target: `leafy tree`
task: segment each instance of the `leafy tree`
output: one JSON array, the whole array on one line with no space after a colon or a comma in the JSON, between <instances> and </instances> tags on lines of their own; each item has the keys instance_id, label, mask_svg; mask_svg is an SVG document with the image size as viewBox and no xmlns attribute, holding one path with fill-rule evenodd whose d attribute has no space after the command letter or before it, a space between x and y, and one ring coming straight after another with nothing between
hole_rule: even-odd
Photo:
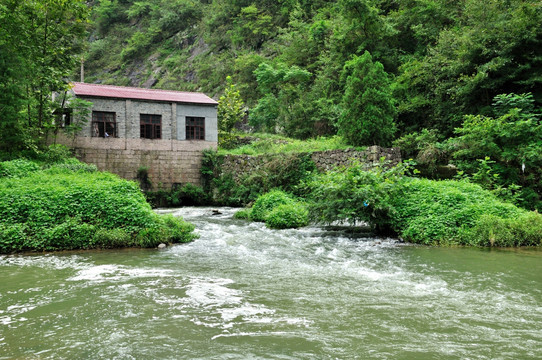
<instances>
[{"instance_id":1,"label":"leafy tree","mask_svg":"<svg viewBox=\"0 0 542 360\"><path fill-rule=\"evenodd\" d=\"M502 109L502 99L516 99L515 103L518 104L523 101L528 111L518 108L510 108L505 114L493 117L481 115L466 115L462 126L456 129L457 137L450 140L454 150L453 155L460 169L472 174L479 173L481 169L485 167L485 174L489 172L498 176L494 179L496 184L505 187L512 185L522 186L521 194L522 200L521 205L531 209L535 208L542 210L540 199L542 175L542 159L539 155L542 151L542 127L539 117L528 112L533 110L533 100L530 96L510 94L496 97L497 113Z\"/></svg>"},{"instance_id":2,"label":"leafy tree","mask_svg":"<svg viewBox=\"0 0 542 360\"><path fill-rule=\"evenodd\" d=\"M390 144L396 129L394 119L396 112L390 86L390 82L382 64L378 62L373 62L371 54L367 51L361 56L355 56L345 64L342 75L345 84L345 91L342 101L343 111L338 121L339 133L352 145L377 145L386 146Z\"/></svg>"},{"instance_id":3,"label":"leafy tree","mask_svg":"<svg viewBox=\"0 0 542 360\"><path fill-rule=\"evenodd\" d=\"M74 56L86 27L85 23L89 9L83 0L47 0L27 1L1 0L0 5L0 80L0 89L4 90L0 96L0 104L9 104L0 119L3 130L1 137L3 141L1 146L10 151L33 146L45 131L53 125L53 106L50 93L67 89L66 77L70 74L77 60Z\"/></svg>"},{"instance_id":4,"label":"leafy tree","mask_svg":"<svg viewBox=\"0 0 542 360\"><path fill-rule=\"evenodd\" d=\"M442 29L435 45L428 48L427 55L422 58L411 58L402 65L396 93L401 101L399 119L403 127L413 131L428 125L438 128L444 135L451 136L454 128L460 125L464 114L472 114L483 113L489 116L491 101L495 95L502 93L538 91L541 81L540 72L542 68L542 3L533 0L489 1L466 0L460 3L460 15L453 26Z\"/></svg>"},{"instance_id":5,"label":"leafy tree","mask_svg":"<svg viewBox=\"0 0 542 360\"><path fill-rule=\"evenodd\" d=\"M236 124L242 122L245 113L244 108L244 104L241 98L240 93L237 89L230 76L228 76L226 80L227 84L224 94L220 98L218 102L218 115L219 144L222 146L226 145L230 139L232 131Z\"/></svg>"},{"instance_id":6,"label":"leafy tree","mask_svg":"<svg viewBox=\"0 0 542 360\"><path fill-rule=\"evenodd\" d=\"M306 93L311 77L311 73L303 69L296 66L289 67L282 63L273 66L263 62L255 71L259 89L263 96L250 114L250 121L253 126L266 129L267 131L284 133L289 136L300 137L306 137L306 132L310 133L312 125L307 116L306 108L304 104Z\"/></svg>"}]
</instances>

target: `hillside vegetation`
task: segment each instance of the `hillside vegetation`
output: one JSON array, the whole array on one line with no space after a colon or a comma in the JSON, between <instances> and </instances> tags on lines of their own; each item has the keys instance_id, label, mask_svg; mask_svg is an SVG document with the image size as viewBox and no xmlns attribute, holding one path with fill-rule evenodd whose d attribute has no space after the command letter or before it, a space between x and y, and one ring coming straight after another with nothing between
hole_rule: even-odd
<instances>
[{"instance_id":1,"label":"hillside vegetation","mask_svg":"<svg viewBox=\"0 0 542 360\"><path fill-rule=\"evenodd\" d=\"M362 0L316 1L294 0L271 1L265 0L97 0L92 3L92 25L85 61L87 81L124 85L203 91L216 98L224 91L227 76L231 75L250 111L250 120L253 125L272 131L278 129L286 135L302 138L336 133L338 123L346 136L355 136L348 128L345 117L380 119L378 126L387 128L388 133L361 141L385 143L404 133L433 127L447 137L460 125L464 114L490 114L491 101L497 94L533 92L540 100L542 57L542 3L534 0L491 1L475 0L450 1L446 0ZM360 113L359 106L378 104ZM362 129L364 136L374 134L374 129ZM397 132L391 121L396 116ZM359 99L355 94L366 94Z\"/></svg>"}]
</instances>

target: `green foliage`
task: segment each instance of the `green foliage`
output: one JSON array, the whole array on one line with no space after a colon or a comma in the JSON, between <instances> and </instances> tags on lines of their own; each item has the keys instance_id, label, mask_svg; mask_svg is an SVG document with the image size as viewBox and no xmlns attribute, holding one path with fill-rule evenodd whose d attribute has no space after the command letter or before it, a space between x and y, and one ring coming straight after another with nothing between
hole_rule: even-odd
<instances>
[{"instance_id":1,"label":"green foliage","mask_svg":"<svg viewBox=\"0 0 542 360\"><path fill-rule=\"evenodd\" d=\"M392 198L399 195L404 179L403 175L408 169L408 164L403 164L394 168L388 169L382 166L377 168L373 171L367 171L362 164L355 164L351 166L317 175L306 184L309 190L309 207L311 219L319 223L346 222L352 224L359 222L366 222L384 231L388 228L390 214L393 210L390 204Z\"/></svg>"},{"instance_id":2,"label":"green foliage","mask_svg":"<svg viewBox=\"0 0 542 360\"><path fill-rule=\"evenodd\" d=\"M48 130L53 127L54 107L51 96L51 92L61 92L69 88L65 80L78 60L74 55L80 50L80 41L84 35L89 8L83 0L61 1L50 1L46 0L28 1L3 0L0 6L0 86L0 112L2 116L0 123L0 150L12 153L27 149L35 150Z\"/></svg>"},{"instance_id":3,"label":"green foliage","mask_svg":"<svg viewBox=\"0 0 542 360\"><path fill-rule=\"evenodd\" d=\"M331 172L317 176L308 184L311 190L310 199L310 214L312 219L318 222L329 223L336 221L354 223L361 220L372 225L379 231L393 231L407 241L424 244L492 246L505 246L542 245L542 215L526 211L499 199L491 192L466 181L437 181L407 177L403 175L406 169L401 167L395 169L366 172L359 165Z\"/></svg>"},{"instance_id":4,"label":"green foliage","mask_svg":"<svg viewBox=\"0 0 542 360\"><path fill-rule=\"evenodd\" d=\"M308 225L308 210L305 204L298 202L291 204L285 204L275 207L268 215L266 219L266 226L273 229L281 229L302 227Z\"/></svg>"},{"instance_id":5,"label":"green foliage","mask_svg":"<svg viewBox=\"0 0 542 360\"><path fill-rule=\"evenodd\" d=\"M136 246L155 246L157 242L174 242L190 240L193 228L179 220L165 219L154 213L146 202L136 183L119 179L116 175L92 171L82 166L77 166L78 161L74 160L50 166L45 171L37 171L38 164L32 166L27 162L21 162L16 174L20 177L0 177L0 252L9 252L39 250L85 249L99 247ZM13 169L13 162L8 162L7 169ZM6 168L6 162L0 164L1 169Z\"/></svg>"},{"instance_id":6,"label":"green foliage","mask_svg":"<svg viewBox=\"0 0 542 360\"><path fill-rule=\"evenodd\" d=\"M299 140L273 134L256 133L246 136L239 136L243 139L250 139L251 143L231 149L220 149L219 152L222 156L227 154L236 155L251 155L253 156L275 154L304 153L310 153L319 151L338 150L349 149L353 147L347 144L341 136L321 137L304 140Z\"/></svg>"},{"instance_id":7,"label":"green foliage","mask_svg":"<svg viewBox=\"0 0 542 360\"><path fill-rule=\"evenodd\" d=\"M224 94L220 98L218 102L218 109L217 113L219 137L219 146L225 148L229 147L229 146L232 141L232 131L237 124L241 123L245 115L244 104L241 98L239 90L237 90L235 85L234 85L230 76L226 78L227 85Z\"/></svg>"},{"instance_id":8,"label":"green foliage","mask_svg":"<svg viewBox=\"0 0 542 360\"><path fill-rule=\"evenodd\" d=\"M450 157L450 150L447 144L443 142L442 136L435 130L422 129L420 132L415 132L407 134L394 141L394 146L401 148L401 154L404 159L414 158L419 168L423 168L425 175L436 176L438 165L446 165Z\"/></svg>"},{"instance_id":9,"label":"green foliage","mask_svg":"<svg viewBox=\"0 0 542 360\"><path fill-rule=\"evenodd\" d=\"M448 21L452 26L443 26L434 45L427 48L426 55L422 57L410 57L401 65L396 94L401 100L399 120L404 128L411 130L427 127L437 128L446 136L451 135L455 127L459 125L464 114L488 114L488 108L494 96L501 93L521 93L536 90L541 81L537 70L542 58L541 29L539 25L542 19L542 3L535 1L514 0L505 2L469 0L462 2L437 2L444 8L453 8ZM489 17L494 21L486 21Z\"/></svg>"},{"instance_id":10,"label":"green foliage","mask_svg":"<svg viewBox=\"0 0 542 360\"><path fill-rule=\"evenodd\" d=\"M288 194L282 191L278 190L274 190L272 191L260 196L255 202L252 208L250 215L251 220L256 221L265 222L272 210L276 208L281 205L292 204L296 201Z\"/></svg>"},{"instance_id":11,"label":"green foliage","mask_svg":"<svg viewBox=\"0 0 542 360\"><path fill-rule=\"evenodd\" d=\"M500 247L523 246L540 246L542 243L542 217L536 213L529 213L525 212L514 218L503 218L493 215L483 215L473 229L469 229L463 236L467 240L469 244L477 246L496 246Z\"/></svg>"},{"instance_id":12,"label":"green foliage","mask_svg":"<svg viewBox=\"0 0 542 360\"><path fill-rule=\"evenodd\" d=\"M521 185L522 206L531 209L541 209L539 193L542 189L540 183L542 176L542 160L539 155L542 150L542 127L534 112L533 99L527 96L510 94L509 96L502 96L495 98L496 107L495 113L507 111L504 115L493 117L478 115L466 115L462 126L456 129L457 137L449 140L453 150L452 154L459 168L469 174L477 174L474 180L495 187L508 187L512 185ZM490 172L496 176L491 175L492 183L488 182L487 176ZM527 110L515 107L519 105L524 106ZM481 160L487 158L491 161Z\"/></svg>"},{"instance_id":13,"label":"green foliage","mask_svg":"<svg viewBox=\"0 0 542 360\"><path fill-rule=\"evenodd\" d=\"M47 150L38 157L42 161L49 164L56 163L60 163L68 161L73 161L72 153L70 149L66 146L61 144L54 144L49 146Z\"/></svg>"},{"instance_id":14,"label":"green foliage","mask_svg":"<svg viewBox=\"0 0 542 360\"><path fill-rule=\"evenodd\" d=\"M126 230L120 228L118 229L105 229L97 229L94 234L93 239L94 246L101 248L117 248L133 246L135 245L134 241L132 237Z\"/></svg>"},{"instance_id":15,"label":"green foliage","mask_svg":"<svg viewBox=\"0 0 542 360\"><path fill-rule=\"evenodd\" d=\"M345 64L342 74L345 84L345 91L342 101L343 112L340 117L338 124L339 132L349 144L357 146L366 145L375 145L388 146L391 142L396 129L394 119L396 112L388 78L382 64L378 62L373 62L371 54L366 51L361 57L355 56Z\"/></svg>"},{"instance_id":16,"label":"green foliage","mask_svg":"<svg viewBox=\"0 0 542 360\"><path fill-rule=\"evenodd\" d=\"M165 226L167 235L167 239L172 243L184 243L189 242L199 237L193 233L195 227L193 224L183 221L183 219L174 216L170 214L163 215L161 218Z\"/></svg>"},{"instance_id":17,"label":"green foliage","mask_svg":"<svg viewBox=\"0 0 542 360\"><path fill-rule=\"evenodd\" d=\"M238 210L238 211L234 213L234 218L236 219L240 219L249 220L250 218L251 209L249 208L243 208L245 209Z\"/></svg>"},{"instance_id":18,"label":"green foliage","mask_svg":"<svg viewBox=\"0 0 542 360\"><path fill-rule=\"evenodd\" d=\"M237 174L215 170L218 175L212 180L212 188L213 198L215 202L232 206L246 205L256 200L262 194L276 188L301 195L298 186L302 181L308 179L315 170L315 165L308 154L278 154L278 155L262 157L260 160L260 165L249 173Z\"/></svg>"},{"instance_id":19,"label":"green foliage","mask_svg":"<svg viewBox=\"0 0 542 360\"><path fill-rule=\"evenodd\" d=\"M293 66L289 67L283 63L279 63L274 66L262 62L254 72L257 80L259 90L263 96L250 114L249 120L251 125L258 129L262 129L272 133L278 132L290 136L294 136L300 138L307 138L306 133L311 133L311 120L307 119L305 107L303 105L303 99L307 90L312 74L308 71L297 66Z\"/></svg>"},{"instance_id":20,"label":"green foliage","mask_svg":"<svg viewBox=\"0 0 542 360\"><path fill-rule=\"evenodd\" d=\"M16 160L1 162L0 165L0 177L18 178L27 176L31 173L40 170L40 166L35 162L23 159L16 159Z\"/></svg>"},{"instance_id":21,"label":"green foliage","mask_svg":"<svg viewBox=\"0 0 542 360\"><path fill-rule=\"evenodd\" d=\"M189 206L198 206L210 204L211 200L208 194L202 187L189 183L182 186L178 186L174 187L169 190L164 189L160 189L156 191L146 191L145 194L148 202L154 207Z\"/></svg>"},{"instance_id":22,"label":"green foliage","mask_svg":"<svg viewBox=\"0 0 542 360\"><path fill-rule=\"evenodd\" d=\"M471 244L470 230L477 227L483 216L490 215L496 216L502 219L513 219L528 212L511 204L503 202L490 192L483 189L478 185L462 181L434 181L423 179L412 179L405 182L402 190L402 194L391 199L390 204L394 210L391 220L391 227L399 233L407 241L426 244Z\"/></svg>"},{"instance_id":23,"label":"green foliage","mask_svg":"<svg viewBox=\"0 0 542 360\"><path fill-rule=\"evenodd\" d=\"M258 197L251 208L241 210L235 213L234 217L238 219L248 219L254 221L265 222L267 227L274 229L296 228L305 226L309 223L308 216L308 210L306 204L297 200L291 195L285 192L278 190L273 190Z\"/></svg>"},{"instance_id":24,"label":"green foliage","mask_svg":"<svg viewBox=\"0 0 542 360\"><path fill-rule=\"evenodd\" d=\"M272 21L272 17L264 11L260 11L254 3L252 5L242 8L238 16L234 21L234 27L230 32L232 43L238 46L242 44L245 45L247 44L254 49L260 48L266 40L273 36L275 32Z\"/></svg>"},{"instance_id":25,"label":"green foliage","mask_svg":"<svg viewBox=\"0 0 542 360\"><path fill-rule=\"evenodd\" d=\"M88 164L81 162L74 158L70 158L61 162L50 165L45 165L45 171L49 174L77 173L92 173L98 171L96 165L92 164Z\"/></svg>"}]
</instances>

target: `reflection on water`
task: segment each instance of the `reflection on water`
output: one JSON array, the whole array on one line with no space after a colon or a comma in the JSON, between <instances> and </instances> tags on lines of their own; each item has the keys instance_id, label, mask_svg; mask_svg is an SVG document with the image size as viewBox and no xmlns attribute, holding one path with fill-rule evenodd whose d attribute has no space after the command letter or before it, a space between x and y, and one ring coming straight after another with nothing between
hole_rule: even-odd
<instances>
[{"instance_id":1,"label":"reflection on water","mask_svg":"<svg viewBox=\"0 0 542 360\"><path fill-rule=\"evenodd\" d=\"M181 215L196 224L201 237L193 243L171 247L165 250L126 250L7 256L0 256L0 359L108 358L113 359L226 359L249 358L284 359L316 358L331 359L458 359L542 359L542 251L535 249L493 250L453 248L430 248L401 244L392 239L376 239L329 229L311 227L298 230L268 230L261 224L232 219L233 209L221 209L223 215L213 216L210 208L184 208L160 211Z\"/></svg>"}]
</instances>

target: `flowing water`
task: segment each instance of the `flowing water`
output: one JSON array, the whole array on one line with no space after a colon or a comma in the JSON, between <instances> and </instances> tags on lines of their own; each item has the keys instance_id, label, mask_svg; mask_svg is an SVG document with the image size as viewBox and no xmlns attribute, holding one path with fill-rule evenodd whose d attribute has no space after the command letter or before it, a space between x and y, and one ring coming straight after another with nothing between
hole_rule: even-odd
<instances>
[{"instance_id":1,"label":"flowing water","mask_svg":"<svg viewBox=\"0 0 542 360\"><path fill-rule=\"evenodd\" d=\"M538 249L494 250L422 247L402 244L392 239L375 239L317 227L276 231L267 229L261 224L232 219L233 209L224 209L222 215L212 217L210 208L184 208L160 211L180 215L195 223L202 237L194 242L160 250L138 250L94 251L31 255L0 256L0 359L542 359L542 251Z\"/></svg>"}]
</instances>

